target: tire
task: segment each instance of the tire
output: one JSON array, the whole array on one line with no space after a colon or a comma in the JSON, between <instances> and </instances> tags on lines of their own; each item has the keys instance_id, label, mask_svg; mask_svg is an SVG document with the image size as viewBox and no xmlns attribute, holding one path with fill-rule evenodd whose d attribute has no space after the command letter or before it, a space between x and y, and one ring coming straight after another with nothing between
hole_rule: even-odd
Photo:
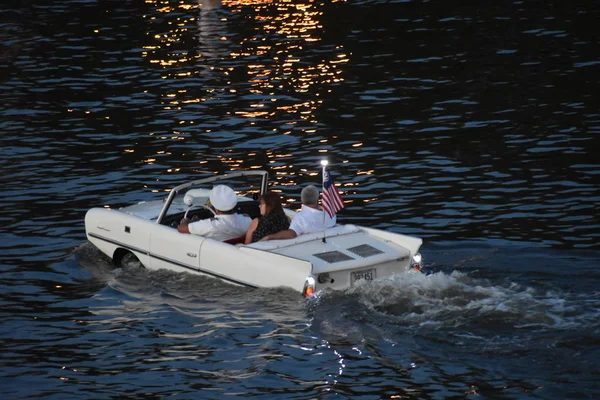
<instances>
[{"instance_id":1,"label":"tire","mask_svg":"<svg viewBox=\"0 0 600 400\"><path fill-rule=\"evenodd\" d=\"M136 255L129 251L126 251L121 257L119 261L118 262L118 266L121 268L125 269L138 268L143 268L144 266L143 265L137 257Z\"/></svg>"}]
</instances>

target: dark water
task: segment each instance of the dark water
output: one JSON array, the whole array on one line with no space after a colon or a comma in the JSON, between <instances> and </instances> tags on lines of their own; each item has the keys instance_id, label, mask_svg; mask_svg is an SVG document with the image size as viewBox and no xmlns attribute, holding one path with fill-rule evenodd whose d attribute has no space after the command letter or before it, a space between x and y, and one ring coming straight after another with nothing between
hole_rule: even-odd
<instances>
[{"instance_id":1,"label":"dark water","mask_svg":"<svg viewBox=\"0 0 600 400\"><path fill-rule=\"evenodd\" d=\"M0 133L1 149L0 246L2 279L0 396L7 399L44 398L224 398L228 397L410 399L600 399L600 221L597 210L600 199L600 85L599 2L546 2L316 1L198 3L192 0L138 1L11 1L0 5ZM116 206L162 197L169 188L186 180L232 170L264 168L292 206L297 205L300 186L319 182L318 161L327 155L347 203L340 220L424 237L425 274L411 274L340 293L326 293L307 303L290 290L248 290L201 277L140 270L112 270L108 261L86 241L82 218L89 207Z\"/></svg>"}]
</instances>

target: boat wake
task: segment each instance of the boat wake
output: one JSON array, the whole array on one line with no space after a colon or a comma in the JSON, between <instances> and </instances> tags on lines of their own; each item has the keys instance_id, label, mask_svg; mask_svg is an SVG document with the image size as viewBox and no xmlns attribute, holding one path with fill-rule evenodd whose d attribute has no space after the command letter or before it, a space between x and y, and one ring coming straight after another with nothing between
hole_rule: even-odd
<instances>
[{"instance_id":1,"label":"boat wake","mask_svg":"<svg viewBox=\"0 0 600 400\"><path fill-rule=\"evenodd\" d=\"M506 280L500 283L480 278L474 278L460 271L425 274L410 271L390 278L356 286L343 292L325 292L313 300L309 308L312 328L333 342L345 341L357 343L374 334L384 339L396 340L401 335L409 333L415 335L440 337L440 331L446 331L445 339L454 344L462 344L466 340L482 339L489 344L491 339L499 335L510 342L517 336L524 336L535 342L535 334L552 336L575 330L597 330L600 326L600 299L583 298L575 294L526 286Z\"/></svg>"}]
</instances>

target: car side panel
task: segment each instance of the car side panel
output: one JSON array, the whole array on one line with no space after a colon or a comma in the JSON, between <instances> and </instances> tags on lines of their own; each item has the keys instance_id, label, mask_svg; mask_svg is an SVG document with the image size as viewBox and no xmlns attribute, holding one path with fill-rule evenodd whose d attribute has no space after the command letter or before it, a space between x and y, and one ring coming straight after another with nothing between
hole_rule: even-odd
<instances>
[{"instance_id":1,"label":"car side panel","mask_svg":"<svg viewBox=\"0 0 600 400\"><path fill-rule=\"evenodd\" d=\"M180 272L186 271L191 272L197 272L200 264L200 249L206 238L196 235L179 233L176 229L162 225L154 224L150 234L150 268L155 269L168 269Z\"/></svg>"},{"instance_id":2,"label":"car side panel","mask_svg":"<svg viewBox=\"0 0 600 400\"><path fill-rule=\"evenodd\" d=\"M149 265L148 253L150 229L154 224L148 220L116 210L97 208L93 208L86 213L85 222L88 239L105 254L112 258L116 250L120 248L126 249L133 252L144 265Z\"/></svg>"},{"instance_id":3,"label":"car side panel","mask_svg":"<svg viewBox=\"0 0 600 400\"><path fill-rule=\"evenodd\" d=\"M255 287L279 287L283 286L290 287L298 291L302 290L306 277L312 273L312 265L306 261L248 247L241 245L233 245L208 239L203 244L201 250L200 268L204 271L209 271L212 275L230 282Z\"/></svg>"}]
</instances>

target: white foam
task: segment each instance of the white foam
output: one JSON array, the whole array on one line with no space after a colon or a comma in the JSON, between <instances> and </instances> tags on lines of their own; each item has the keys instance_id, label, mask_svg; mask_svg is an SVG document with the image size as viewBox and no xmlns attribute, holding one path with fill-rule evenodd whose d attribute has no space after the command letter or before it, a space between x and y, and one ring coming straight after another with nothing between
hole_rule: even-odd
<instances>
[{"instance_id":1,"label":"white foam","mask_svg":"<svg viewBox=\"0 0 600 400\"><path fill-rule=\"evenodd\" d=\"M451 273L438 272L430 274L416 273L411 271L369 284L358 285L346 292L358 296L361 302L373 311L393 316L407 324L416 324L423 327L472 325L484 321L503 327L516 329L536 327L540 329L548 328L571 329L592 323L598 318L600 299L596 298L593 306L583 316L580 303L567 294L556 291L542 291L507 280L499 283L480 278L474 278L465 273L456 270Z\"/></svg>"}]
</instances>

